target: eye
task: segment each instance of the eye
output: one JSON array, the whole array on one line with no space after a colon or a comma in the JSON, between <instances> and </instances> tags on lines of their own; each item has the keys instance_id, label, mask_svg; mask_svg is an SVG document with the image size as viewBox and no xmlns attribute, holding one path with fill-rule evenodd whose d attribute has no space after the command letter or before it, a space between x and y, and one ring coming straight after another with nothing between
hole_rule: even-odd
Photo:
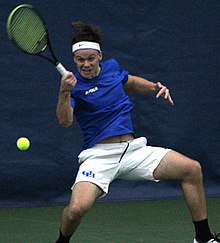
<instances>
[{"instance_id":1,"label":"eye","mask_svg":"<svg viewBox=\"0 0 220 243\"><path fill-rule=\"evenodd\" d=\"M77 58L77 61L81 63L85 62L84 61L84 59L82 58Z\"/></svg>"},{"instance_id":2,"label":"eye","mask_svg":"<svg viewBox=\"0 0 220 243\"><path fill-rule=\"evenodd\" d=\"M89 57L88 60L89 62L93 62L95 59L95 57Z\"/></svg>"}]
</instances>

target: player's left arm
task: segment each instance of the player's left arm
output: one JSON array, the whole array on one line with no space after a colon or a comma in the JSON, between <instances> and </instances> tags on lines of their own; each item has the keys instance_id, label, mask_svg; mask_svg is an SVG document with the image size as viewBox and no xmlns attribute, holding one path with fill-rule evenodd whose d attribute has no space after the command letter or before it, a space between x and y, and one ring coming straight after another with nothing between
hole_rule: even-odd
<instances>
[{"instance_id":1,"label":"player's left arm","mask_svg":"<svg viewBox=\"0 0 220 243\"><path fill-rule=\"evenodd\" d=\"M159 82L155 83L143 78L137 76L129 75L128 76L128 80L124 85L125 90L132 93L150 94L155 94L157 98L162 97L167 100L170 104L174 105L174 103L170 94L170 92L168 88Z\"/></svg>"}]
</instances>

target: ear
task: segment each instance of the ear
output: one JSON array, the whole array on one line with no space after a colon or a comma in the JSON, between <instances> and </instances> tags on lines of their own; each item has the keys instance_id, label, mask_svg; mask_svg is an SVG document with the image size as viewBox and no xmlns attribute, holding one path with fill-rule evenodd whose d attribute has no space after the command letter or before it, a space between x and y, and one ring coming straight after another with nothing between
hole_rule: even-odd
<instances>
[{"instance_id":1,"label":"ear","mask_svg":"<svg viewBox=\"0 0 220 243\"><path fill-rule=\"evenodd\" d=\"M73 60L75 64L76 62L75 55L73 55Z\"/></svg>"},{"instance_id":2,"label":"ear","mask_svg":"<svg viewBox=\"0 0 220 243\"><path fill-rule=\"evenodd\" d=\"M99 61L103 60L102 59L102 52L100 50L98 57Z\"/></svg>"}]
</instances>

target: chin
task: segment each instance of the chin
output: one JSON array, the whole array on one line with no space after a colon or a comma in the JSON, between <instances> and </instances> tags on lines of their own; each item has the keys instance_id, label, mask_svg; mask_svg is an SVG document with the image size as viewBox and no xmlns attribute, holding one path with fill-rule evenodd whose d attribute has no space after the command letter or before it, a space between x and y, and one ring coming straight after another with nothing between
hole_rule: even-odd
<instances>
[{"instance_id":1,"label":"chin","mask_svg":"<svg viewBox=\"0 0 220 243\"><path fill-rule=\"evenodd\" d=\"M81 75L83 78L90 79L96 76L92 74L87 74L81 73Z\"/></svg>"}]
</instances>

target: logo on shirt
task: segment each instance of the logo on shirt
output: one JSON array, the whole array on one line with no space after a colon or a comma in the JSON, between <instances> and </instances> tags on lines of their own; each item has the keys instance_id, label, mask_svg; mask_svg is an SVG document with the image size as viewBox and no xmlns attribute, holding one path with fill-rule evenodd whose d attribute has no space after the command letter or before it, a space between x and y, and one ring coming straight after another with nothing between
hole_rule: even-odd
<instances>
[{"instance_id":1,"label":"logo on shirt","mask_svg":"<svg viewBox=\"0 0 220 243\"><path fill-rule=\"evenodd\" d=\"M87 172L88 171L83 171L82 174L87 177L95 178L95 174L91 171Z\"/></svg>"},{"instance_id":2,"label":"logo on shirt","mask_svg":"<svg viewBox=\"0 0 220 243\"><path fill-rule=\"evenodd\" d=\"M88 95L97 91L98 89L98 87L95 87L90 89L86 91L85 90L85 95Z\"/></svg>"}]
</instances>

